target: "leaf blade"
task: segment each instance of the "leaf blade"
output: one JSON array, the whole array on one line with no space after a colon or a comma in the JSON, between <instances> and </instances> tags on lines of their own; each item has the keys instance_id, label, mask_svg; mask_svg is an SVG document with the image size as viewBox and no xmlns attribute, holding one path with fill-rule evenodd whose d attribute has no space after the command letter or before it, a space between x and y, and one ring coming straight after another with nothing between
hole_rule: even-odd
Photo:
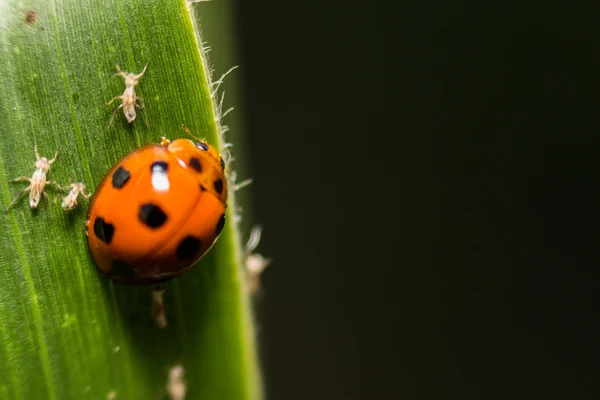
<instances>
[{"instance_id":1,"label":"leaf blade","mask_svg":"<svg viewBox=\"0 0 600 400\"><path fill-rule=\"evenodd\" d=\"M52 203L48 224L44 202L33 212L24 199L0 220L0 228L6 233L0 239L0 359L0 376L10 377L0 383L0 393L7 398L104 398L113 391L120 398L153 398L164 396L169 367L181 363L186 370L190 398L259 398L256 389L258 376L247 300L241 288L239 244L234 226L230 221L216 246L190 273L168 285L165 301L171 326L161 331L152 326L148 289L111 283L97 273L88 252L84 230L85 206L67 214ZM7 182L13 177L32 174L33 144L37 143L42 156L51 155L58 146L61 150L49 176L64 184L70 178L94 188L112 165L128 152L146 143L158 142L161 136L182 136L181 123L216 145L220 142L218 121L191 20L184 1L102 1L32 2L38 19L33 24L25 21L27 10L17 1L4 1L0 1L0 81L4 90L0 97L0 200L5 207L24 186ZM144 127L141 117L130 126L119 113L110 132L105 131L113 109L105 104L124 90L123 78L113 76L116 62L124 69L139 72L147 61L151 64L136 89L145 99L149 128ZM59 193L47 187L47 191L53 198ZM232 221L233 209L230 205L227 218Z\"/></svg>"}]
</instances>

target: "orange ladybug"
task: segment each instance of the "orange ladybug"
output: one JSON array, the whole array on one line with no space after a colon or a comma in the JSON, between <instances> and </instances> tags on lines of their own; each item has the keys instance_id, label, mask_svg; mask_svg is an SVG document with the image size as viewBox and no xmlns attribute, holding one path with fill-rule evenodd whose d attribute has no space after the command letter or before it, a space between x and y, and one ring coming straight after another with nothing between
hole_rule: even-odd
<instances>
[{"instance_id":1,"label":"orange ladybug","mask_svg":"<svg viewBox=\"0 0 600 400\"><path fill-rule=\"evenodd\" d=\"M129 154L116 164L102 180L91 201L86 224L86 232L91 253L99 269L111 279L134 284L147 284L163 282L182 274L195 264L212 246L219 236L224 226L228 189L225 177L225 163L216 149L205 141L196 142L186 139L178 139L171 142L163 137L161 144L147 145Z\"/></svg>"}]
</instances>

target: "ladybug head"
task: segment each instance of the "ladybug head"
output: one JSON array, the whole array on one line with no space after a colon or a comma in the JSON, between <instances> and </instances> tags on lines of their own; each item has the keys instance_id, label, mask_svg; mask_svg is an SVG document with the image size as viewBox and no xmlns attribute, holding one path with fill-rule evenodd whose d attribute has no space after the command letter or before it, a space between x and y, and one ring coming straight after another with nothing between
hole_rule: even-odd
<instances>
[{"instance_id":1,"label":"ladybug head","mask_svg":"<svg viewBox=\"0 0 600 400\"><path fill-rule=\"evenodd\" d=\"M168 151L180 160L180 164L185 166L197 177L200 187L214 194L221 199L222 203L226 203L228 191L227 182L225 175L224 163L221 156L215 148L204 140L196 142L186 139L177 139L171 142L164 140L162 145L167 147Z\"/></svg>"},{"instance_id":2,"label":"ladybug head","mask_svg":"<svg viewBox=\"0 0 600 400\"><path fill-rule=\"evenodd\" d=\"M225 163L216 148L204 140L196 142L186 139L177 139L167 144L168 150L187 164L190 164L190 159L195 158L202 161L203 164L209 165L223 171Z\"/></svg>"}]
</instances>

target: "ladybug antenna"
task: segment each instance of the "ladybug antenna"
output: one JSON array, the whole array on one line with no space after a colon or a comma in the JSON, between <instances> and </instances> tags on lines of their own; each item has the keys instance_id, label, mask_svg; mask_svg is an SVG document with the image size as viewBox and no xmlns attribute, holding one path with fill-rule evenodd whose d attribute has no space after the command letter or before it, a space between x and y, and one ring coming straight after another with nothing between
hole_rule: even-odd
<instances>
[{"instance_id":1,"label":"ladybug antenna","mask_svg":"<svg viewBox=\"0 0 600 400\"><path fill-rule=\"evenodd\" d=\"M188 135L195 139L199 141L203 141L203 140L193 135L189 129L185 124L182 124L182 128L185 130Z\"/></svg>"}]
</instances>

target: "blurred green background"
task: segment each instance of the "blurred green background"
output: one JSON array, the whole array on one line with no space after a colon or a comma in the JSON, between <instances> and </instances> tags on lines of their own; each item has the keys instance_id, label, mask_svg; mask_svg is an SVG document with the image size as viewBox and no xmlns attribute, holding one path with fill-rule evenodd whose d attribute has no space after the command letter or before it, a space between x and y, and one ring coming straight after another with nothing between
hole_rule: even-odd
<instances>
[{"instance_id":1,"label":"blurred green background","mask_svg":"<svg viewBox=\"0 0 600 400\"><path fill-rule=\"evenodd\" d=\"M244 169L256 182L244 192L250 212L244 223L260 222L265 228L259 252L275 260L263 276L264 293L257 303L261 354L269 399L282 399L597 398L598 268L597 172L600 53L599 5L592 3L509 3L447 2L410 3L321 2L283 3L259 1L234 3L235 42L240 52L217 69L223 72L235 63L241 66L231 77L241 85L235 134L242 135L247 151Z\"/></svg>"}]
</instances>

